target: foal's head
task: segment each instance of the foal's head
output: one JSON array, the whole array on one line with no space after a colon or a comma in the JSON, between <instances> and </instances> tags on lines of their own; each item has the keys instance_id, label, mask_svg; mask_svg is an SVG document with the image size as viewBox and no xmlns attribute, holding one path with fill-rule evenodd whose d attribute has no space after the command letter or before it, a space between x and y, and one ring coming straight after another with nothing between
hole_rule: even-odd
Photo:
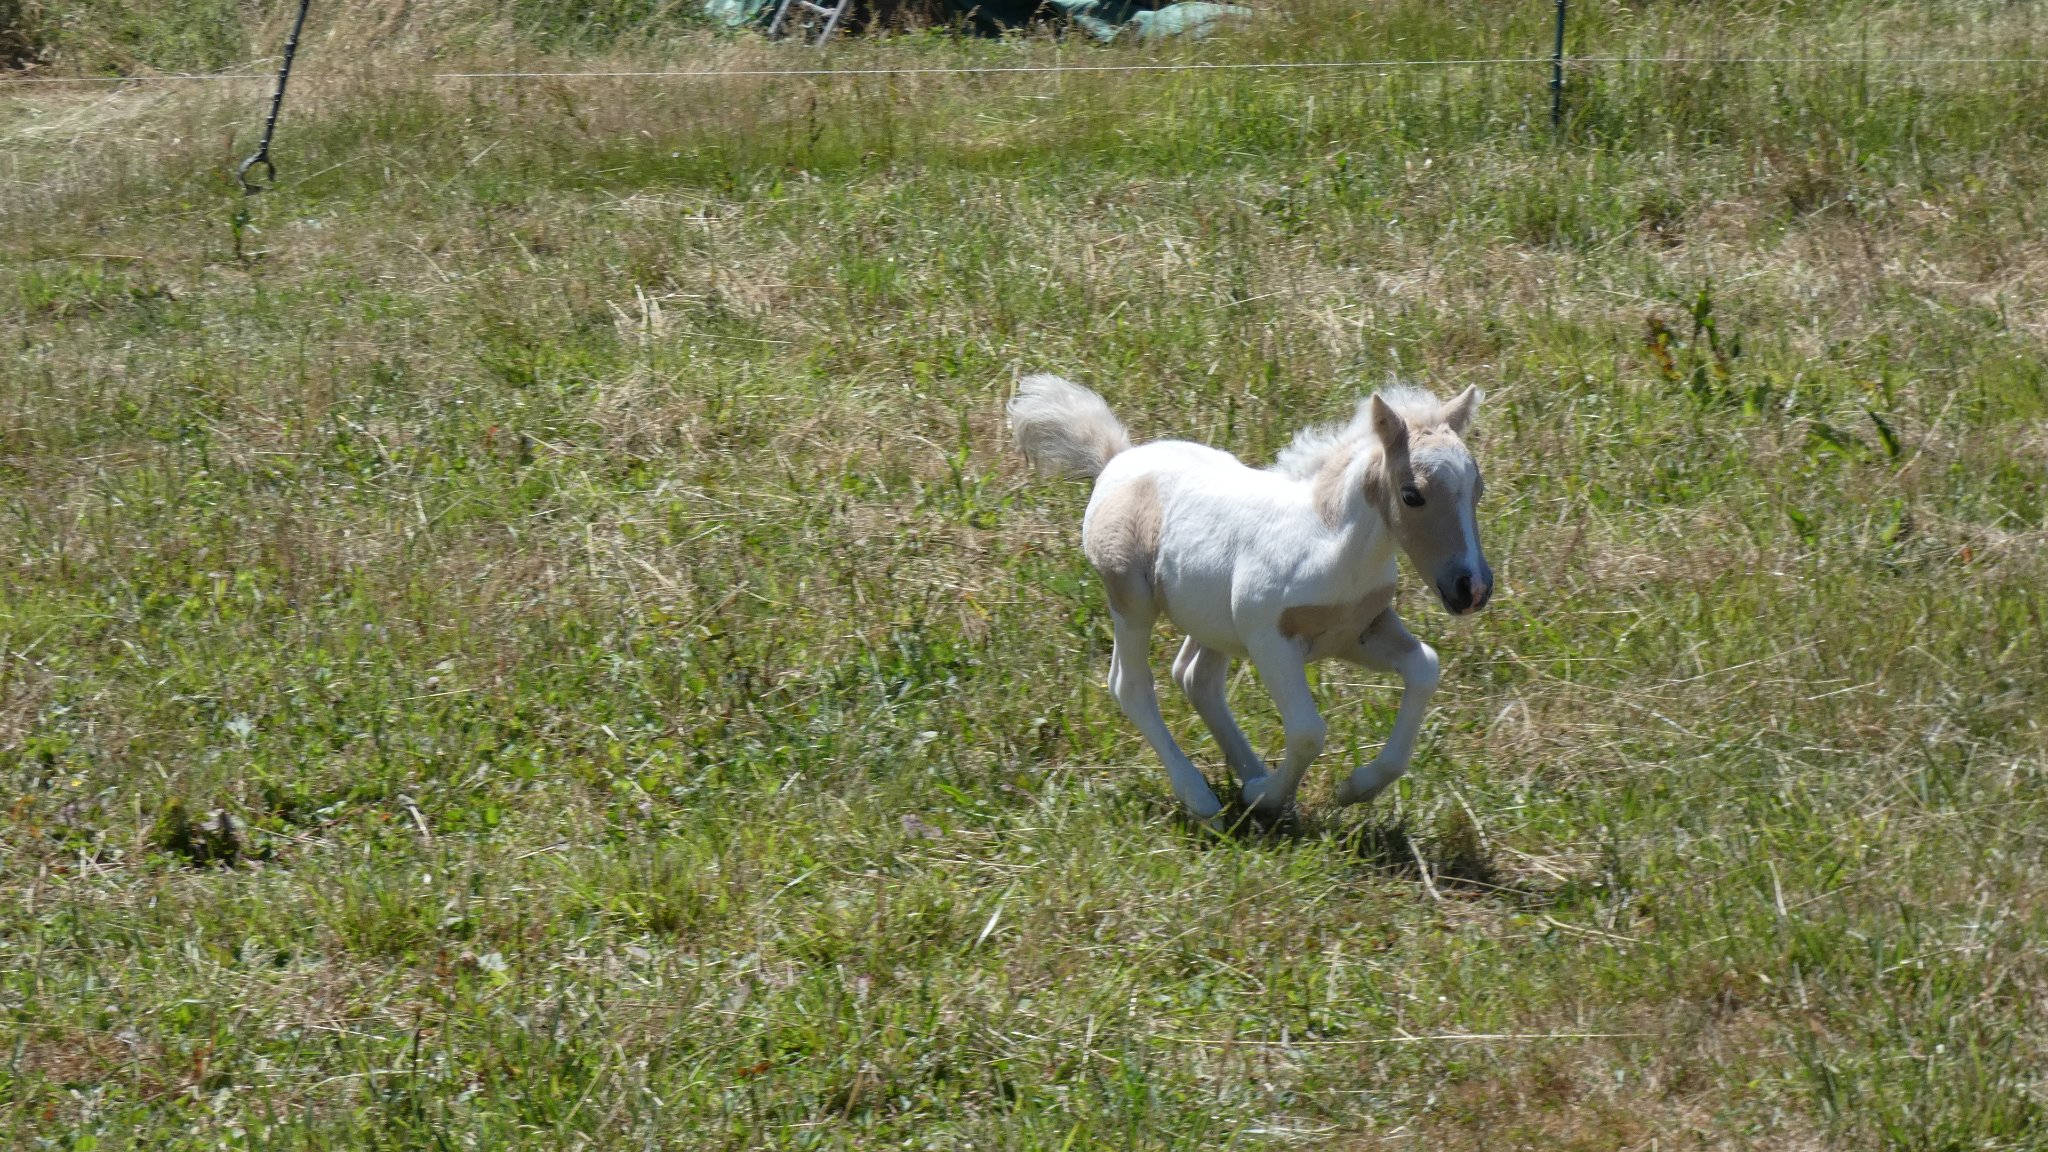
<instances>
[{"instance_id":1,"label":"foal's head","mask_svg":"<svg viewBox=\"0 0 2048 1152\"><path fill-rule=\"evenodd\" d=\"M1381 460L1369 469L1366 480L1367 498L1382 514L1419 573L1431 583L1447 610L1454 614L1474 613L1485 606L1492 592L1493 576L1481 548L1474 507L1485 488L1480 473L1462 438L1482 396L1476 388L1469 387L1451 401L1439 404L1431 397L1412 392L1395 393L1393 405L1376 392L1370 400L1370 431L1382 450Z\"/></svg>"}]
</instances>

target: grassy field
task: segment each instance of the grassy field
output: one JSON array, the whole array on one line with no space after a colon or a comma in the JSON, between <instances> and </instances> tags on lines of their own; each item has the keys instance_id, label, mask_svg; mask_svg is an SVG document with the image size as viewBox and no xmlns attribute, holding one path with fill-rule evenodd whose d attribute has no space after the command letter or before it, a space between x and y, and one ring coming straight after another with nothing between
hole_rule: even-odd
<instances>
[{"instance_id":1,"label":"grassy field","mask_svg":"<svg viewBox=\"0 0 2048 1152\"><path fill-rule=\"evenodd\" d=\"M1573 52L1658 59L1574 69L1569 133L1551 137L1543 67L461 82L426 75L478 66L756 68L816 59L637 7L630 35L556 32L449 3L316 9L277 145L278 189L244 200L224 175L251 148L268 85L0 86L0 1123L17 1148L1845 1148L2048 1149L2048 665L2041 618L2048 579L2048 66L1901 59L2048 55L2048 5L1803 3L1583 6ZM1394 684L1330 667L1317 683L1333 735L1295 826L1214 842L1177 820L1163 773L1103 689L1108 618L1076 543L1083 487L1033 481L1005 442L1000 407L1017 373L1047 368L1101 388L1141 437L1193 436L1259 460L1396 372L1444 392L1479 383L1495 606L1469 622L1405 597L1446 672L1414 774L1367 811L1323 804L1391 723ZM1154 49L916 36L834 48L835 67L1528 56L1546 45L1549 4L1302 4L1219 41ZM269 7L81 5L68 25L28 3L51 72L233 66L271 51L284 14ZM1261 747L1278 728L1254 676L1233 693ZM1168 716L1217 778L1217 752L1175 696ZM1843 62L1714 64L1678 58L1727 54Z\"/></svg>"}]
</instances>

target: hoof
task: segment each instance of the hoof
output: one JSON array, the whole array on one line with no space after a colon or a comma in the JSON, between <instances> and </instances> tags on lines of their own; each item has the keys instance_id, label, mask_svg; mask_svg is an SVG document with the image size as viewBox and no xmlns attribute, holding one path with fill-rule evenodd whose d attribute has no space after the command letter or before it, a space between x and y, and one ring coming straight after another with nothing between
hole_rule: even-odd
<instances>
[{"instance_id":1,"label":"hoof","mask_svg":"<svg viewBox=\"0 0 2048 1152\"><path fill-rule=\"evenodd\" d=\"M1357 769L1341 783L1333 799L1335 804L1342 806L1368 802L1375 798L1404 773L1406 769L1390 770L1374 762Z\"/></svg>"},{"instance_id":2,"label":"hoof","mask_svg":"<svg viewBox=\"0 0 2048 1152\"><path fill-rule=\"evenodd\" d=\"M1274 788L1275 778L1270 774L1243 783L1241 790L1241 799L1244 806L1266 816L1276 815L1285 808L1285 801L1278 798L1278 789Z\"/></svg>"},{"instance_id":3,"label":"hoof","mask_svg":"<svg viewBox=\"0 0 2048 1152\"><path fill-rule=\"evenodd\" d=\"M1198 796L1179 797L1183 814L1193 823L1214 829L1227 828L1229 821L1224 817L1223 806L1212 793Z\"/></svg>"}]
</instances>

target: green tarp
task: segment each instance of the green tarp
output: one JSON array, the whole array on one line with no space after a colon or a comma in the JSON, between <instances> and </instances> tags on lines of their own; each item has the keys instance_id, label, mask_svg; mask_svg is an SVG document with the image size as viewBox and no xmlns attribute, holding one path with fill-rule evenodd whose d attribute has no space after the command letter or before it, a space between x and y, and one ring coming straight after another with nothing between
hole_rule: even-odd
<instances>
[{"instance_id":1,"label":"green tarp","mask_svg":"<svg viewBox=\"0 0 2048 1152\"><path fill-rule=\"evenodd\" d=\"M1251 16L1251 10L1241 6L1204 0L1185 0L1156 9L1140 8L1129 0L1052 0L1073 22L1106 43L1124 34L1141 41L1184 35L1199 37L1207 35L1221 23Z\"/></svg>"},{"instance_id":2,"label":"green tarp","mask_svg":"<svg viewBox=\"0 0 2048 1152\"><path fill-rule=\"evenodd\" d=\"M765 21L772 12L773 4L768 0L705 0L704 9L706 15L724 26L737 28L756 21Z\"/></svg>"}]
</instances>

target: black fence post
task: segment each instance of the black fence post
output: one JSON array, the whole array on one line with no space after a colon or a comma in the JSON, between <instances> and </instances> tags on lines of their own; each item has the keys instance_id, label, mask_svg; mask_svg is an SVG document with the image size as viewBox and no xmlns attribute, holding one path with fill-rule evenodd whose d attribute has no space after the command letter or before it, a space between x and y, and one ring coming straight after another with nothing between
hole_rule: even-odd
<instances>
[{"instance_id":1,"label":"black fence post","mask_svg":"<svg viewBox=\"0 0 2048 1152\"><path fill-rule=\"evenodd\" d=\"M311 0L300 0L296 16L287 39L274 93L258 149L239 166L235 174L247 195L255 195L275 184L276 169L270 158L270 149L291 69ZM264 170L260 184L252 175L259 165Z\"/></svg>"},{"instance_id":2,"label":"black fence post","mask_svg":"<svg viewBox=\"0 0 2048 1152\"><path fill-rule=\"evenodd\" d=\"M1567 0L1556 0L1555 11L1555 35L1552 76L1550 84L1551 94L1551 120L1554 132L1561 131L1563 119L1562 99L1564 83L1563 63L1564 57Z\"/></svg>"}]
</instances>

